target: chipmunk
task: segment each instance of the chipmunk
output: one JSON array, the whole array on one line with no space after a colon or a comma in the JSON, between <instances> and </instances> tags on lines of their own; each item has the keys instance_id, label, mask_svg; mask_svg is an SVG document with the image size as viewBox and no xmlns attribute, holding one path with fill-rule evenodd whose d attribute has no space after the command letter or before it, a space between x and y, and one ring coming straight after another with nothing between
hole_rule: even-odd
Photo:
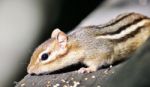
<instances>
[{"instance_id":1,"label":"chipmunk","mask_svg":"<svg viewBox=\"0 0 150 87\"><path fill-rule=\"evenodd\" d=\"M86 65L88 67L83 67L78 70L79 73L88 73L93 72L97 70L102 66L107 64L110 65L117 61L121 60L125 58L134 53L136 49L140 47L148 38L150 35L150 18L147 17L141 14L132 12L133 13L125 13L121 14L114 19L107 23L102 25L97 25L81 27L80 29L76 29L71 32L67 34L66 34L62 31L60 29L56 29L52 32L51 37L51 38L46 41L39 46L34 52L32 56L29 64L27 68L27 72L30 74L35 73L33 74L49 73L77 63L82 63Z\"/></svg>"}]
</instances>

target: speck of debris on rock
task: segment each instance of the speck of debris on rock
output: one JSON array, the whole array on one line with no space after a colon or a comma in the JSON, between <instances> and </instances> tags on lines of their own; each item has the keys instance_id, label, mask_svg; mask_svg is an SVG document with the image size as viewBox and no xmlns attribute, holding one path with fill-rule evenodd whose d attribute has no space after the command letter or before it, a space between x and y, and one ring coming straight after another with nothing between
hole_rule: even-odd
<instances>
[{"instance_id":1,"label":"speck of debris on rock","mask_svg":"<svg viewBox=\"0 0 150 87\"><path fill-rule=\"evenodd\" d=\"M95 76L92 76L92 78L95 78Z\"/></svg>"},{"instance_id":2,"label":"speck of debris on rock","mask_svg":"<svg viewBox=\"0 0 150 87\"><path fill-rule=\"evenodd\" d=\"M97 87L102 87L99 85L97 85Z\"/></svg>"},{"instance_id":3,"label":"speck of debris on rock","mask_svg":"<svg viewBox=\"0 0 150 87\"><path fill-rule=\"evenodd\" d=\"M67 82L63 79L60 81L65 82Z\"/></svg>"},{"instance_id":4,"label":"speck of debris on rock","mask_svg":"<svg viewBox=\"0 0 150 87\"><path fill-rule=\"evenodd\" d=\"M50 84L50 81L47 81L48 84Z\"/></svg>"},{"instance_id":5,"label":"speck of debris on rock","mask_svg":"<svg viewBox=\"0 0 150 87\"><path fill-rule=\"evenodd\" d=\"M71 78L71 80L74 80L74 78Z\"/></svg>"},{"instance_id":6,"label":"speck of debris on rock","mask_svg":"<svg viewBox=\"0 0 150 87\"><path fill-rule=\"evenodd\" d=\"M69 87L66 85L62 86L65 87Z\"/></svg>"},{"instance_id":7,"label":"speck of debris on rock","mask_svg":"<svg viewBox=\"0 0 150 87\"><path fill-rule=\"evenodd\" d=\"M77 87L80 83L81 82L76 81L72 82L74 83L73 87Z\"/></svg>"},{"instance_id":8,"label":"speck of debris on rock","mask_svg":"<svg viewBox=\"0 0 150 87\"><path fill-rule=\"evenodd\" d=\"M84 80L88 80L88 78L84 78Z\"/></svg>"},{"instance_id":9,"label":"speck of debris on rock","mask_svg":"<svg viewBox=\"0 0 150 87\"><path fill-rule=\"evenodd\" d=\"M66 81L67 85L69 82L70 81Z\"/></svg>"},{"instance_id":10,"label":"speck of debris on rock","mask_svg":"<svg viewBox=\"0 0 150 87\"><path fill-rule=\"evenodd\" d=\"M108 70L105 70L104 73L107 74L108 74Z\"/></svg>"},{"instance_id":11,"label":"speck of debris on rock","mask_svg":"<svg viewBox=\"0 0 150 87\"><path fill-rule=\"evenodd\" d=\"M109 68L112 68L112 65L110 65Z\"/></svg>"},{"instance_id":12,"label":"speck of debris on rock","mask_svg":"<svg viewBox=\"0 0 150 87\"><path fill-rule=\"evenodd\" d=\"M56 86L60 86L60 84L56 84Z\"/></svg>"},{"instance_id":13,"label":"speck of debris on rock","mask_svg":"<svg viewBox=\"0 0 150 87\"><path fill-rule=\"evenodd\" d=\"M57 85L53 85L53 87L59 87L61 85L59 84L55 84Z\"/></svg>"},{"instance_id":14,"label":"speck of debris on rock","mask_svg":"<svg viewBox=\"0 0 150 87\"><path fill-rule=\"evenodd\" d=\"M21 87L25 87L25 83L23 83L22 82Z\"/></svg>"},{"instance_id":15,"label":"speck of debris on rock","mask_svg":"<svg viewBox=\"0 0 150 87\"><path fill-rule=\"evenodd\" d=\"M50 87L50 84L47 84L46 87Z\"/></svg>"}]
</instances>

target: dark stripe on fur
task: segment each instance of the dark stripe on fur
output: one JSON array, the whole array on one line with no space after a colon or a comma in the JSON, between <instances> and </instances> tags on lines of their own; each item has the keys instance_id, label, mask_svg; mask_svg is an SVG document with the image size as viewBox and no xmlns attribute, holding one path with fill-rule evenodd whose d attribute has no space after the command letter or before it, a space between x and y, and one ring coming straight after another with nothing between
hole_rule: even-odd
<instances>
[{"instance_id":1,"label":"dark stripe on fur","mask_svg":"<svg viewBox=\"0 0 150 87\"><path fill-rule=\"evenodd\" d=\"M114 39L111 41L116 42L123 42L127 40L128 38L132 38L133 37L137 34L139 33L142 28L147 27L143 25L144 26L139 26L136 30L131 32L131 33L128 34L124 37L118 39Z\"/></svg>"},{"instance_id":2,"label":"dark stripe on fur","mask_svg":"<svg viewBox=\"0 0 150 87\"><path fill-rule=\"evenodd\" d=\"M110 35L113 35L121 33L121 32L129 27L131 27L131 26L136 24L141 21L145 19L141 18L139 19L137 19L133 21L133 22L123 26L118 29L117 31L113 32L109 32L105 34L102 35L108 35L106 34Z\"/></svg>"},{"instance_id":3,"label":"dark stripe on fur","mask_svg":"<svg viewBox=\"0 0 150 87\"><path fill-rule=\"evenodd\" d=\"M123 15L123 16L119 18L117 17L109 22L107 23L102 25L98 25L88 26L85 28L91 28L102 29L102 28L111 26L116 24L122 20L135 13L129 13L125 15ZM119 16L120 16L120 15L119 14Z\"/></svg>"}]
</instances>

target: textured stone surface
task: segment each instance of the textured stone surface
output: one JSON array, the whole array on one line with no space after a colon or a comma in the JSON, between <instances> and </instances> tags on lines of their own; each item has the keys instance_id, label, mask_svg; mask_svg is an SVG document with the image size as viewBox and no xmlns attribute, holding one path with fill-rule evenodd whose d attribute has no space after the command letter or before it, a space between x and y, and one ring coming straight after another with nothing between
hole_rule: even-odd
<instances>
[{"instance_id":1,"label":"textured stone surface","mask_svg":"<svg viewBox=\"0 0 150 87\"><path fill-rule=\"evenodd\" d=\"M80 74L75 71L64 73L56 74L46 75L42 75L38 76L34 75L35 76L29 75L25 76L24 79L23 79L18 83L16 87L32 87L30 86L35 87L47 87L51 86L50 87L54 86L58 87L56 86L63 87L71 87L69 86L76 87L84 87L99 86L103 85L103 81L107 80L109 77L111 75L115 73L115 69L116 71L119 67L119 65L118 65L114 67L109 70L108 68L102 69L101 69L98 71L93 73L85 74Z\"/></svg>"},{"instance_id":2,"label":"textured stone surface","mask_svg":"<svg viewBox=\"0 0 150 87\"><path fill-rule=\"evenodd\" d=\"M64 73L53 74L36 76L37 75L27 75L15 86L18 87L150 87L150 82L149 84L150 78L150 71L149 67L150 61L150 39L139 49L138 49L136 53L129 59L123 62L113 66L111 69L107 68L100 69L97 71L93 73L85 74L80 74L75 71L68 72Z\"/></svg>"}]
</instances>

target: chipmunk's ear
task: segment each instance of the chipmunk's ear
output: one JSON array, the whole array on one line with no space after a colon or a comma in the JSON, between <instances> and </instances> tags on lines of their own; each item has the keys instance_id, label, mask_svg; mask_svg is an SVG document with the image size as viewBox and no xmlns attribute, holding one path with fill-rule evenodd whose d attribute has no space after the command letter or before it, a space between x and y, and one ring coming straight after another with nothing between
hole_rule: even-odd
<instances>
[{"instance_id":1,"label":"chipmunk's ear","mask_svg":"<svg viewBox=\"0 0 150 87\"><path fill-rule=\"evenodd\" d=\"M56 39L59 43L59 45L61 48L65 48L67 44L68 37L67 34L66 34L60 30L59 29L55 29L52 33L51 38L56 38Z\"/></svg>"},{"instance_id":2,"label":"chipmunk's ear","mask_svg":"<svg viewBox=\"0 0 150 87\"><path fill-rule=\"evenodd\" d=\"M54 30L53 31L51 35L51 38L57 38L59 33L61 32L61 30L57 28Z\"/></svg>"}]
</instances>

